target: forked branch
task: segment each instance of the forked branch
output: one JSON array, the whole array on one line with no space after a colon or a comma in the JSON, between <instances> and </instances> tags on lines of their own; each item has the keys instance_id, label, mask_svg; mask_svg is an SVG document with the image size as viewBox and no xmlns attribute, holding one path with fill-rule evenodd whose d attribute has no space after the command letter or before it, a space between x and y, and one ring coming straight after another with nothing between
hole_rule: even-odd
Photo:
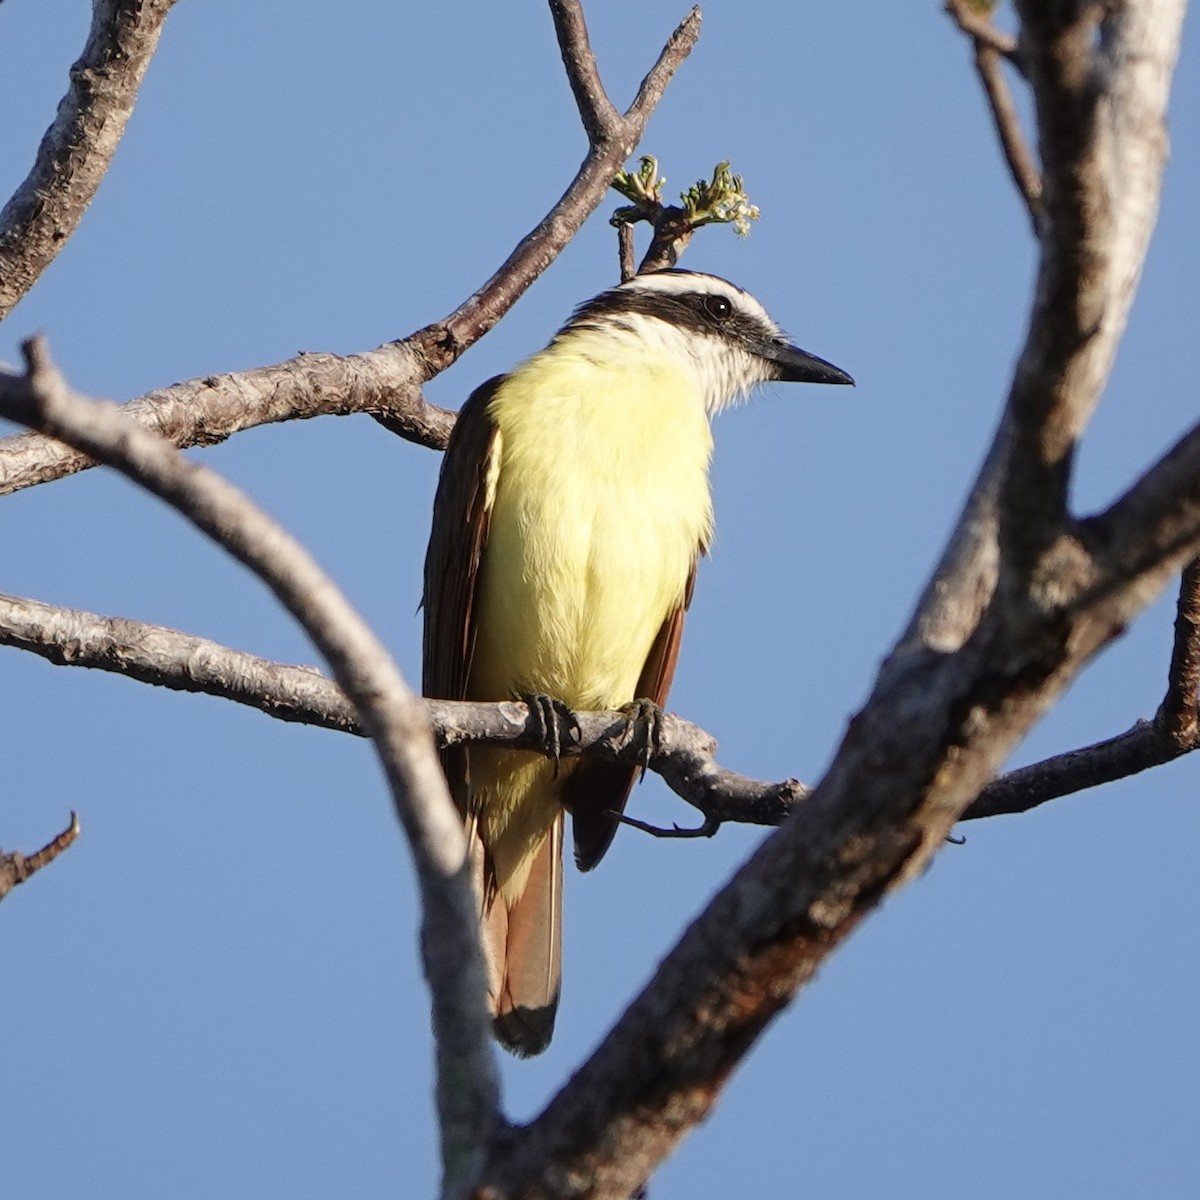
<instances>
[{"instance_id":1,"label":"forked branch","mask_svg":"<svg viewBox=\"0 0 1200 1200\"><path fill-rule=\"evenodd\" d=\"M455 415L429 404L420 393L423 384L450 365L498 321L568 243L605 196L612 177L636 147L646 123L678 66L687 56L699 35L700 13L695 8L671 36L625 115L613 119L611 105L600 105L598 76L578 0L555 0L551 5L567 71L589 131L590 150L566 192L539 224L518 245L491 278L446 317L398 341L359 355L307 353L282 363L243 372L208 376L151 392L127 405L130 417L180 447L216 444L245 429L268 423L324 415L370 413L397 434L427 446L444 449ZM95 465L87 456L33 433L0 439L0 495L62 477Z\"/></svg>"},{"instance_id":2,"label":"forked branch","mask_svg":"<svg viewBox=\"0 0 1200 1200\"><path fill-rule=\"evenodd\" d=\"M189 461L160 437L132 423L117 407L92 402L70 392L39 340L25 342L26 374L0 374L0 415L37 428L112 466L172 506L259 577L302 626L330 666L373 741L389 782L394 806L413 852L422 901L422 950L437 1037L438 1093L446 1183L459 1186L476 1173L499 1120L498 1082L485 1003L484 972L475 903L466 860L466 839L439 767L423 706L409 691L386 650L304 548L222 478Z\"/></svg>"},{"instance_id":3,"label":"forked branch","mask_svg":"<svg viewBox=\"0 0 1200 1200\"><path fill-rule=\"evenodd\" d=\"M34 653L56 664L102 670L168 689L211 695L246 706L280 720L363 735L354 707L335 683L312 667L281 664L166 627L53 606L29 599L0 595L0 644ZM1127 733L1008 772L989 783L963 815L963 820L1026 812L1051 800L1122 779L1190 753L1200 742L1195 722L1195 694L1187 690L1197 658L1194 567L1180 599L1189 598L1190 620L1176 631L1181 641L1167 694L1154 721L1140 720ZM812 790L794 779L767 783L724 768L716 759L716 738L673 713L663 717L662 735L644 764L704 816L701 825L666 831L672 837L713 836L725 822L778 827ZM520 702L493 704L425 700L437 744L493 744L546 752L542 727ZM624 717L618 712L578 712L576 741L558 750L566 756L581 754L640 764L643 760L626 745ZM629 823L655 835L663 832L633 819ZM1185 732L1188 711L1192 716L1191 734Z\"/></svg>"}]
</instances>

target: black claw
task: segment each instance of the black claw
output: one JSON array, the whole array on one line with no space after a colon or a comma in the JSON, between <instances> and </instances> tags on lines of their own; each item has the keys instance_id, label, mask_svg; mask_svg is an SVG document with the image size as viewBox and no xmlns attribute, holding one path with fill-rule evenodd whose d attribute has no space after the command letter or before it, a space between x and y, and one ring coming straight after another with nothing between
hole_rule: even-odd
<instances>
[{"instance_id":1,"label":"black claw","mask_svg":"<svg viewBox=\"0 0 1200 1200\"><path fill-rule=\"evenodd\" d=\"M662 748L662 728L663 710L650 699L640 698L618 709L626 718L626 727L622 740L622 747L636 745L640 773L643 778L652 759Z\"/></svg>"},{"instance_id":2,"label":"black claw","mask_svg":"<svg viewBox=\"0 0 1200 1200\"><path fill-rule=\"evenodd\" d=\"M563 702L542 693L533 693L522 696L537 724L538 733L545 751L554 763L554 778L559 776L563 746L580 741L580 730L578 720L572 710Z\"/></svg>"}]
</instances>

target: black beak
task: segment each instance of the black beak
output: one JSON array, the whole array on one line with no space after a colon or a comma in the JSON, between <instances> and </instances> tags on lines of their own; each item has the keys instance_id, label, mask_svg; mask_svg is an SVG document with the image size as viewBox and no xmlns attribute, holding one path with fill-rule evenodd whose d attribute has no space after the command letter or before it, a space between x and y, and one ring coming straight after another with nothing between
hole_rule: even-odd
<instances>
[{"instance_id":1,"label":"black beak","mask_svg":"<svg viewBox=\"0 0 1200 1200\"><path fill-rule=\"evenodd\" d=\"M854 380L850 375L832 364L785 342L770 341L758 348L760 355L774 364L778 372L777 377L780 381L854 385Z\"/></svg>"}]
</instances>

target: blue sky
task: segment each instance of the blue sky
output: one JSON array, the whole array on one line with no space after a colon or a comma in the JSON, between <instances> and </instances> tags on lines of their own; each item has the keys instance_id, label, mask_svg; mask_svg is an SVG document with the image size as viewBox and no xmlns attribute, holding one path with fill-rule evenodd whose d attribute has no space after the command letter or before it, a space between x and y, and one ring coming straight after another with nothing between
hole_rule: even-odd
<instances>
[{"instance_id":1,"label":"blue sky","mask_svg":"<svg viewBox=\"0 0 1200 1200\"><path fill-rule=\"evenodd\" d=\"M26 1197L425 1196L436 1179L427 1002L418 971L411 867L369 748L356 740L4 651L0 655L5 774L0 843L30 851L80 810L85 836L61 862L9 898L0 915L0 1027L9 1097L0 1142ZM934 3L904 6L711 0L699 45L667 93L643 143L678 191L728 157L764 213L748 241L714 229L697 236L685 265L726 275L754 292L803 346L854 373L857 390L773 388L718 421L714 474L719 539L699 578L671 706L716 734L726 764L762 778L818 778L932 566L987 444L1022 336L1034 258L1026 221L1004 173L965 48ZM958 1198L1190 1196L1200 1165L1196 858L1200 758L1018 816L977 824L866 926L774 1026L730 1084L719 1109L659 1174L654 1200L701 1196ZM247 368L308 350L363 351L445 314L483 280L564 189L585 149L544 6L190 2L174 11L113 168L73 241L0 331L0 359L15 361L19 338L41 329L76 387L117 400L203 373ZM159 505L121 481L92 472L0 503L1 591L172 626L293 663L314 655L258 585ZM250 431L198 456L238 482L312 548L418 679L420 574L438 456L393 438L367 418L329 419ZM731 827L710 842L659 843L627 830L597 873L567 878L565 991L554 1045L536 1062L504 1061L505 1102L517 1117L533 1114L605 1031L699 907L763 834ZM1193 355L1200 257L1200 64L1189 28L1177 80L1163 214L1114 378L1080 457L1075 501L1084 511L1105 503L1195 420ZM23 178L86 34L87 4L10 0L0 7L0 195ZM1167 597L1087 673L1018 753L1026 761L1121 731L1158 705L1172 633ZM542 345L574 304L613 282L617 258L605 208L499 327L427 390L444 406ZM624 105L686 6L661 0L591 0L589 19L606 84ZM653 821L694 819L653 779L636 792L631 811Z\"/></svg>"}]
</instances>

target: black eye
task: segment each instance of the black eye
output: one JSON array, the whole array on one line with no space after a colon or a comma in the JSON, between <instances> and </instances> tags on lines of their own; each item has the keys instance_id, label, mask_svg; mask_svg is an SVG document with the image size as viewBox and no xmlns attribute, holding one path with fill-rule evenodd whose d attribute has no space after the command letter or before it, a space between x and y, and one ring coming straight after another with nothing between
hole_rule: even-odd
<instances>
[{"instance_id":1,"label":"black eye","mask_svg":"<svg viewBox=\"0 0 1200 1200\"><path fill-rule=\"evenodd\" d=\"M726 297L718 295L709 295L704 298L703 304L707 315L716 321L722 322L730 317L732 310L732 304Z\"/></svg>"}]
</instances>

